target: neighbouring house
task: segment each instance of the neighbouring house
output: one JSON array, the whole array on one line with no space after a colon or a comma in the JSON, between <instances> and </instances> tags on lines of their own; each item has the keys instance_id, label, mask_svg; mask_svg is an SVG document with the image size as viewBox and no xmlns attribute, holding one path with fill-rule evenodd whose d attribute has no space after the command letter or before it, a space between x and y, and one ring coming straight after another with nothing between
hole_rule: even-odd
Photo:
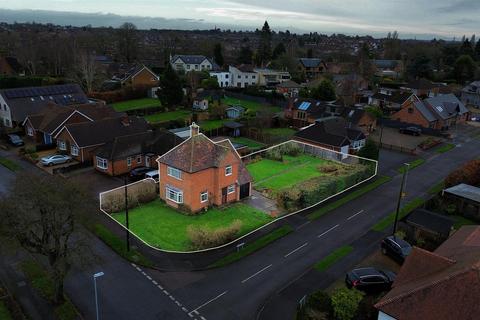
<instances>
[{"instance_id":1,"label":"neighbouring house","mask_svg":"<svg viewBox=\"0 0 480 320\"><path fill-rule=\"evenodd\" d=\"M375 75L381 77L386 77L396 79L401 77L403 73L403 62L400 60L372 60L373 64L374 70Z\"/></svg>"},{"instance_id":2,"label":"neighbouring house","mask_svg":"<svg viewBox=\"0 0 480 320\"><path fill-rule=\"evenodd\" d=\"M57 85L38 87L32 87L8 89L4 89L0 90L0 120L4 126L12 128L23 123L26 117L31 114L36 114L42 112L51 103L63 106L82 104L86 104L90 102L88 98L78 84L67 84L65 85Z\"/></svg>"},{"instance_id":3,"label":"neighbouring house","mask_svg":"<svg viewBox=\"0 0 480 320\"><path fill-rule=\"evenodd\" d=\"M440 130L447 130L458 123L465 123L469 118L469 111L461 101L453 94L447 94L425 99L424 101L417 100L411 101L408 103L404 104L400 110L392 115L392 119L411 124L419 125L425 128L430 128Z\"/></svg>"},{"instance_id":4,"label":"neighbouring house","mask_svg":"<svg viewBox=\"0 0 480 320\"><path fill-rule=\"evenodd\" d=\"M327 71L327 66L323 59L315 58L300 58L298 61L298 71L304 75L306 79L311 80L317 79L318 78Z\"/></svg>"},{"instance_id":5,"label":"neighbouring house","mask_svg":"<svg viewBox=\"0 0 480 320\"><path fill-rule=\"evenodd\" d=\"M313 124L295 133L293 139L301 142L305 142L311 144L343 153L345 159L349 153L356 153L366 144L366 136L359 129L348 128L345 120L338 117L330 117L316 122Z\"/></svg>"},{"instance_id":6,"label":"neighbouring house","mask_svg":"<svg viewBox=\"0 0 480 320\"><path fill-rule=\"evenodd\" d=\"M385 88L379 88L381 89L371 96L368 103L369 105L376 106L380 108L385 112L389 114L401 110L405 106L413 102L420 101L420 99L414 94L410 92L405 92L397 90L393 90Z\"/></svg>"},{"instance_id":7,"label":"neighbouring house","mask_svg":"<svg viewBox=\"0 0 480 320\"><path fill-rule=\"evenodd\" d=\"M293 98L298 96L300 91L302 87L301 85L292 80L287 80L287 81L280 83L276 85L276 92L283 95L287 97Z\"/></svg>"},{"instance_id":8,"label":"neighbouring house","mask_svg":"<svg viewBox=\"0 0 480 320\"><path fill-rule=\"evenodd\" d=\"M213 205L219 206L234 202L246 197L250 196L252 179L239 155L229 140L214 142L199 132L199 128L194 122L191 126L191 133L190 138L158 158L160 185L160 198L165 200L167 204L176 208L184 208L192 212L198 212Z\"/></svg>"},{"instance_id":9,"label":"neighbouring house","mask_svg":"<svg viewBox=\"0 0 480 320\"><path fill-rule=\"evenodd\" d=\"M288 71L284 71L276 70L265 68L255 68L253 72L257 73L258 81L258 86L274 87L278 84L288 81L291 79L291 75Z\"/></svg>"},{"instance_id":10,"label":"neighbouring house","mask_svg":"<svg viewBox=\"0 0 480 320\"><path fill-rule=\"evenodd\" d=\"M344 108L342 115L346 122L348 128L352 128L361 130L366 136L375 130L377 125L377 119L374 115L361 108L357 108Z\"/></svg>"},{"instance_id":11,"label":"neighbouring house","mask_svg":"<svg viewBox=\"0 0 480 320\"><path fill-rule=\"evenodd\" d=\"M448 200L454 203L456 207L456 211L465 217L473 219L480 222L480 188L463 183L443 190L442 195Z\"/></svg>"},{"instance_id":12,"label":"neighbouring house","mask_svg":"<svg viewBox=\"0 0 480 320\"><path fill-rule=\"evenodd\" d=\"M254 70L252 65L243 64L238 66L229 66L229 72L231 75L231 87L244 88L251 86L256 86L258 83L258 78L257 74Z\"/></svg>"},{"instance_id":13,"label":"neighbouring house","mask_svg":"<svg viewBox=\"0 0 480 320\"><path fill-rule=\"evenodd\" d=\"M112 81L120 82L120 86L130 86L134 88L157 87L159 83L159 76L152 71L144 65L135 65L123 73L117 75L112 78Z\"/></svg>"},{"instance_id":14,"label":"neighbouring house","mask_svg":"<svg viewBox=\"0 0 480 320\"><path fill-rule=\"evenodd\" d=\"M417 243L421 241L425 242L425 246L431 246L432 250L445 241L450 235L453 229L454 224L454 220L446 215L440 214L424 209L416 209L408 215L404 220L405 228L407 231L407 238L411 239Z\"/></svg>"},{"instance_id":15,"label":"neighbouring house","mask_svg":"<svg viewBox=\"0 0 480 320\"><path fill-rule=\"evenodd\" d=\"M356 73L347 74L335 75L333 77L333 83L335 86L335 91L338 98L346 105L352 105L361 101L361 91L368 89L368 81L360 75Z\"/></svg>"},{"instance_id":16,"label":"neighbouring house","mask_svg":"<svg viewBox=\"0 0 480 320\"><path fill-rule=\"evenodd\" d=\"M173 69L177 71L189 72L190 71L205 71L218 70L219 68L217 64L210 58L206 57L202 55L175 55L170 57L170 63Z\"/></svg>"},{"instance_id":17,"label":"neighbouring house","mask_svg":"<svg viewBox=\"0 0 480 320\"><path fill-rule=\"evenodd\" d=\"M204 111L208 110L209 104L208 95L201 93L199 93L193 100L193 106L192 106L194 110Z\"/></svg>"},{"instance_id":18,"label":"neighbouring house","mask_svg":"<svg viewBox=\"0 0 480 320\"><path fill-rule=\"evenodd\" d=\"M123 114L115 111L112 107L101 104L90 104L66 106L61 106L54 104L47 106L41 113L28 115L22 124L24 128L27 137L37 144L42 145L49 145L56 144L54 137L62 127L68 124L88 122L91 121L95 121L107 118L113 118L122 116Z\"/></svg>"},{"instance_id":19,"label":"neighbouring house","mask_svg":"<svg viewBox=\"0 0 480 320\"><path fill-rule=\"evenodd\" d=\"M180 128L171 129L168 131L183 139L189 138L191 132L190 127L184 127Z\"/></svg>"},{"instance_id":20,"label":"neighbouring house","mask_svg":"<svg viewBox=\"0 0 480 320\"><path fill-rule=\"evenodd\" d=\"M236 119L242 117L246 109L241 106L237 105L232 105L230 106L229 106L225 109L226 115L229 119Z\"/></svg>"},{"instance_id":21,"label":"neighbouring house","mask_svg":"<svg viewBox=\"0 0 480 320\"><path fill-rule=\"evenodd\" d=\"M378 320L406 320L429 319L441 320L458 319L472 320L477 319L480 312L480 305L477 300L480 295L480 226L463 226L433 252L414 247L401 268L395 279L392 288L375 306L379 311Z\"/></svg>"},{"instance_id":22,"label":"neighbouring house","mask_svg":"<svg viewBox=\"0 0 480 320\"><path fill-rule=\"evenodd\" d=\"M474 81L462 89L461 96L461 100L464 104L468 106L472 106L475 108L480 108L480 81Z\"/></svg>"},{"instance_id":23,"label":"neighbouring house","mask_svg":"<svg viewBox=\"0 0 480 320\"><path fill-rule=\"evenodd\" d=\"M63 126L54 137L57 142L57 150L61 153L65 153L69 154L76 160L82 163L88 163L93 161L95 154L95 150L118 137L149 131L148 123L142 118L132 117L122 117L118 118L111 118L98 121L69 124ZM108 161L101 163L97 163L96 166L106 169L108 166Z\"/></svg>"},{"instance_id":24,"label":"neighbouring house","mask_svg":"<svg viewBox=\"0 0 480 320\"><path fill-rule=\"evenodd\" d=\"M209 73L211 77L216 77L220 88L226 88L231 86L231 75L229 71L212 71Z\"/></svg>"},{"instance_id":25,"label":"neighbouring house","mask_svg":"<svg viewBox=\"0 0 480 320\"><path fill-rule=\"evenodd\" d=\"M15 57L0 57L0 75L9 76L24 76L25 74L25 70Z\"/></svg>"},{"instance_id":26,"label":"neighbouring house","mask_svg":"<svg viewBox=\"0 0 480 320\"><path fill-rule=\"evenodd\" d=\"M112 141L107 143L95 150L95 155L94 164L97 171L113 176L125 174L138 167L149 167L153 169L158 167L156 160L158 156L163 154L170 150L185 140L168 131L164 130L143 132L124 136L115 137Z\"/></svg>"},{"instance_id":27,"label":"neighbouring house","mask_svg":"<svg viewBox=\"0 0 480 320\"><path fill-rule=\"evenodd\" d=\"M412 93L421 98L434 97L441 94L441 88L447 86L444 84L434 83L426 79L417 79L412 81L411 81L405 85L400 88L405 91L408 91Z\"/></svg>"},{"instance_id":28,"label":"neighbouring house","mask_svg":"<svg viewBox=\"0 0 480 320\"><path fill-rule=\"evenodd\" d=\"M317 120L333 116L340 115L342 108L333 102L324 102L311 99L304 99L296 98L290 100L287 108L285 112L285 116L287 119L291 119L293 127L297 128L301 128L307 126L316 122Z\"/></svg>"}]
</instances>

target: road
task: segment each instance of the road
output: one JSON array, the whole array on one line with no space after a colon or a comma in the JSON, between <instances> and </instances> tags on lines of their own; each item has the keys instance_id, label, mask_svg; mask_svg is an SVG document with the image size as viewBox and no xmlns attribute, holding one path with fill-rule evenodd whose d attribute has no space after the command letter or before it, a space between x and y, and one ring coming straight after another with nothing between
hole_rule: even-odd
<instances>
[{"instance_id":1,"label":"road","mask_svg":"<svg viewBox=\"0 0 480 320\"><path fill-rule=\"evenodd\" d=\"M317 220L300 226L298 230L234 264L224 268L198 272L170 272L166 273L138 268L123 260L98 240L93 237L91 248L102 259L94 268L73 270L67 279L66 290L87 319L94 319L93 287L91 275L98 271L105 271L105 276L99 279L99 296L102 319L254 319L261 307L268 298L311 270L312 266L333 250L345 244L349 244L365 235L376 222L394 210L401 178L398 174L392 181L383 185L376 190L339 208ZM468 160L480 156L480 141L472 140L444 154L436 154L430 157L426 163L410 172L407 185L407 200L420 196L424 196L429 187L438 182L449 172ZM393 173L393 167L384 169Z\"/></svg>"}]
</instances>

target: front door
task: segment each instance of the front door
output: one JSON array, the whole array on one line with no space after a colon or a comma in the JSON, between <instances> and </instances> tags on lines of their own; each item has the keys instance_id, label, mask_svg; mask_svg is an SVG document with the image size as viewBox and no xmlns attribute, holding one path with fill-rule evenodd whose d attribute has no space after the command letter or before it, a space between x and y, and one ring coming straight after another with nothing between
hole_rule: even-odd
<instances>
[{"instance_id":1,"label":"front door","mask_svg":"<svg viewBox=\"0 0 480 320\"><path fill-rule=\"evenodd\" d=\"M222 189L222 204L228 203L227 202L227 193L228 195L227 187L223 188Z\"/></svg>"},{"instance_id":2,"label":"front door","mask_svg":"<svg viewBox=\"0 0 480 320\"><path fill-rule=\"evenodd\" d=\"M150 167L150 157L149 156L145 156L145 165L146 167Z\"/></svg>"}]
</instances>

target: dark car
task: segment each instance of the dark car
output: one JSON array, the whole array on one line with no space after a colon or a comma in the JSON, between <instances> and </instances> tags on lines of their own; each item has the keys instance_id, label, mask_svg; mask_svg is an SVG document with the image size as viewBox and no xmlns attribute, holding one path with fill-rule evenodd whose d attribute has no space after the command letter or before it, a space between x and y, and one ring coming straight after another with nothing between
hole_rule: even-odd
<instances>
[{"instance_id":1,"label":"dark car","mask_svg":"<svg viewBox=\"0 0 480 320\"><path fill-rule=\"evenodd\" d=\"M348 288L355 288L362 291L369 293L376 293L388 290L390 289L395 278L396 274L392 272L387 270L383 270L372 267L365 267L352 270L346 274L345 283Z\"/></svg>"},{"instance_id":2,"label":"dark car","mask_svg":"<svg viewBox=\"0 0 480 320\"><path fill-rule=\"evenodd\" d=\"M8 134L7 137L8 143L12 145L13 146L23 146L24 144L24 142L18 135L14 134Z\"/></svg>"},{"instance_id":3,"label":"dark car","mask_svg":"<svg viewBox=\"0 0 480 320\"><path fill-rule=\"evenodd\" d=\"M393 236L388 237L384 238L381 244L381 249L383 254L388 255L398 262L403 263L406 258L410 253L413 247L407 242L397 237Z\"/></svg>"},{"instance_id":4,"label":"dark car","mask_svg":"<svg viewBox=\"0 0 480 320\"><path fill-rule=\"evenodd\" d=\"M152 171L152 169L147 167L138 167L130 171L129 176L129 180L132 181L137 181L145 178L145 174L150 171Z\"/></svg>"},{"instance_id":5,"label":"dark car","mask_svg":"<svg viewBox=\"0 0 480 320\"><path fill-rule=\"evenodd\" d=\"M407 134L416 136L420 136L422 132L422 130L416 127L404 127L406 128L401 128L400 127L399 132L403 134Z\"/></svg>"}]
</instances>

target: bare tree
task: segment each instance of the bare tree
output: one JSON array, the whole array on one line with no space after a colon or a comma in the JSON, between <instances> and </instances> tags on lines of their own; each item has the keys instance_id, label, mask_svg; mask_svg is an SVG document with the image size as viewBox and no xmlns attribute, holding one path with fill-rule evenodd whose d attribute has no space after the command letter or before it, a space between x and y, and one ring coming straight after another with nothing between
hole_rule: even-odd
<instances>
[{"instance_id":1,"label":"bare tree","mask_svg":"<svg viewBox=\"0 0 480 320\"><path fill-rule=\"evenodd\" d=\"M139 41L137 35L137 30L136 26L132 23L127 22L122 24L118 30L118 37L119 51L120 53L126 61L126 62L130 63L134 61L136 57L138 46Z\"/></svg>"},{"instance_id":2,"label":"bare tree","mask_svg":"<svg viewBox=\"0 0 480 320\"><path fill-rule=\"evenodd\" d=\"M93 55L87 51L83 51L80 55L79 59L78 68L79 74L81 79L81 83L82 83L87 93L91 93L93 90L93 86L96 78L97 70L95 59Z\"/></svg>"},{"instance_id":3,"label":"bare tree","mask_svg":"<svg viewBox=\"0 0 480 320\"><path fill-rule=\"evenodd\" d=\"M84 217L86 212L93 210L93 200L88 199L85 191L76 185L57 176L43 176L19 174L9 195L0 200L0 234L12 243L17 243L24 249L31 253L44 256L48 262L48 270L54 285L54 303L61 304L64 300L64 279L74 261L86 260L85 246L77 227L78 217Z\"/></svg>"}]
</instances>

